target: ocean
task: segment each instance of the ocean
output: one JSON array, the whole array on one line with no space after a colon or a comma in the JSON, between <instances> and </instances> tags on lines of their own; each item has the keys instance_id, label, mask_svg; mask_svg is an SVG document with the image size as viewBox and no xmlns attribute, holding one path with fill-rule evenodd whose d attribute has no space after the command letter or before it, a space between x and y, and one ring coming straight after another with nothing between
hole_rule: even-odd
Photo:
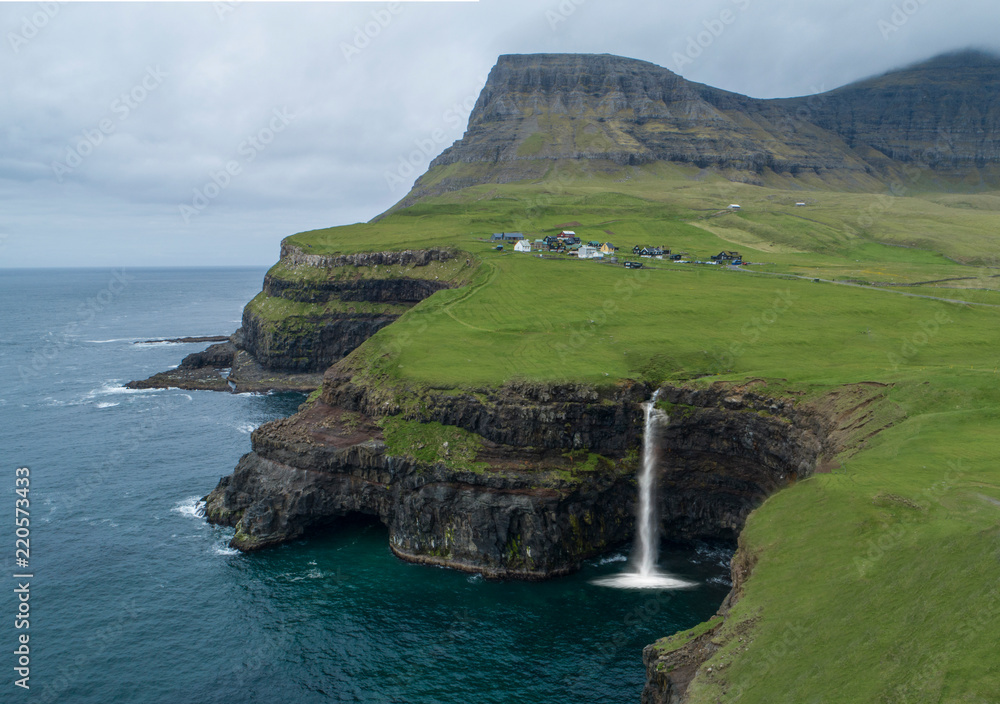
<instances>
[{"instance_id":1,"label":"ocean","mask_svg":"<svg viewBox=\"0 0 1000 704\"><path fill-rule=\"evenodd\" d=\"M547 703L637 703L644 681L641 649L655 639L694 625L712 615L728 592L728 550L718 546L662 546L661 566L698 586L684 590L623 590L598 586L594 580L623 570L628 549L591 561L576 575L540 583L496 582L445 569L403 563L390 554L386 530L376 522L347 522L319 535L247 556L227 547L232 531L206 524L197 504L250 448L250 432L264 422L292 414L304 399L300 394L241 395L173 390L129 391L122 385L170 367L205 344L134 344L147 339L229 334L239 326L242 307L259 291L265 269L0 270L0 487L1 514L14 518L16 500L30 513L30 556L26 568L16 564L14 520L7 519L1 561L5 586L0 641L1 700L81 704L214 702ZM18 636L28 634L28 693L16 685ZM17 622L18 585L29 582L28 618ZM16 493L16 469L30 469L30 492Z\"/></svg>"}]
</instances>

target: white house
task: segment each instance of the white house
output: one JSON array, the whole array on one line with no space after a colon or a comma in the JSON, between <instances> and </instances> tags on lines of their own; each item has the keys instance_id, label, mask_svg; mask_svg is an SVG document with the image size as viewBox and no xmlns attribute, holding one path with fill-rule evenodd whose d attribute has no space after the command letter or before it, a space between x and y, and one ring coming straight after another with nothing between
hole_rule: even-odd
<instances>
[{"instance_id":1,"label":"white house","mask_svg":"<svg viewBox=\"0 0 1000 704\"><path fill-rule=\"evenodd\" d=\"M513 248L515 252L532 252L532 243L525 239L517 241Z\"/></svg>"},{"instance_id":2,"label":"white house","mask_svg":"<svg viewBox=\"0 0 1000 704\"><path fill-rule=\"evenodd\" d=\"M603 253L598 248L588 245L584 245L579 248L577 256L581 259L603 258Z\"/></svg>"}]
</instances>

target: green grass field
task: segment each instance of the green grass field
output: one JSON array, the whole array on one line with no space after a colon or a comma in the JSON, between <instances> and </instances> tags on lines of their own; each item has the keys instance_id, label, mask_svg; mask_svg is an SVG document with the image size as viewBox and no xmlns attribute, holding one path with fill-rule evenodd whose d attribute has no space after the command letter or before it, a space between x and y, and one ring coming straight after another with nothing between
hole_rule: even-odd
<instances>
[{"instance_id":1,"label":"green grass field","mask_svg":"<svg viewBox=\"0 0 1000 704\"><path fill-rule=\"evenodd\" d=\"M694 178L687 170L636 172L629 182L580 176L569 182L475 187L393 213L375 223L299 234L290 240L316 254L448 245L464 250L479 265L466 286L436 293L357 349L347 363L382 384L441 389L485 387L515 378L612 384L626 378L693 384L761 378L773 395L799 391L809 399L847 383L871 381L892 385L887 398L903 419L875 437L831 474L820 474L778 493L751 516L742 538L743 548L760 559L743 597L719 632L726 643L690 689L691 702L995 702L1000 688L995 642L1000 633L1000 311L1000 219L998 194L919 194L908 197L767 188ZM626 252L635 244L662 244L703 259L723 249L738 249L753 263L750 272L655 261L643 269L496 251L484 240L491 232L518 230L540 237L569 222L583 239L611 240ZM859 288L811 279L920 286ZM966 300L951 303L898 293ZM729 202L743 205L740 213L723 212Z\"/></svg>"}]
</instances>

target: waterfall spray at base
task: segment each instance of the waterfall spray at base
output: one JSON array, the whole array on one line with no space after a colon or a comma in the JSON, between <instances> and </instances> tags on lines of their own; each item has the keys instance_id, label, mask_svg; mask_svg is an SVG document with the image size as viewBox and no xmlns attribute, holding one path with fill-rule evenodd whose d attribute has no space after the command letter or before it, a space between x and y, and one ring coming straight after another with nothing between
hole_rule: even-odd
<instances>
[{"instance_id":1,"label":"waterfall spray at base","mask_svg":"<svg viewBox=\"0 0 1000 704\"><path fill-rule=\"evenodd\" d=\"M642 457L638 479L639 491L636 530L636 540L632 558L633 568L627 572L594 581L600 585L620 588L649 589L680 588L694 585L661 572L657 568L657 559L660 539L659 530L659 519L656 508L657 481L656 470L659 458L658 445L658 432L662 421L668 421L667 415L655 407L659 393L658 389L649 401L643 404L645 418Z\"/></svg>"}]
</instances>

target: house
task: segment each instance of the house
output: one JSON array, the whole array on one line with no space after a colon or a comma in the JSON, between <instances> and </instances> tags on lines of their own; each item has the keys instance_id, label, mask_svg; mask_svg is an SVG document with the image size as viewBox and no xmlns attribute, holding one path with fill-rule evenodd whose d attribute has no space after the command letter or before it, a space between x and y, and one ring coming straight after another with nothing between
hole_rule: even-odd
<instances>
[{"instance_id":1,"label":"house","mask_svg":"<svg viewBox=\"0 0 1000 704\"><path fill-rule=\"evenodd\" d=\"M738 204L730 204L727 209L735 211L741 210L741 206Z\"/></svg>"},{"instance_id":2,"label":"house","mask_svg":"<svg viewBox=\"0 0 1000 704\"><path fill-rule=\"evenodd\" d=\"M590 245L582 245L578 251L578 257L581 259L586 259L603 258L603 255L598 248Z\"/></svg>"},{"instance_id":3,"label":"house","mask_svg":"<svg viewBox=\"0 0 1000 704\"><path fill-rule=\"evenodd\" d=\"M639 262L630 261L626 261L624 264L625 268L634 269L643 268L643 263Z\"/></svg>"},{"instance_id":4,"label":"house","mask_svg":"<svg viewBox=\"0 0 1000 704\"><path fill-rule=\"evenodd\" d=\"M618 251L618 247L614 246L611 242L606 242L599 246L600 250L603 254L610 254L612 255Z\"/></svg>"},{"instance_id":5,"label":"house","mask_svg":"<svg viewBox=\"0 0 1000 704\"><path fill-rule=\"evenodd\" d=\"M576 235L575 231L568 230L564 230L560 232L560 237L569 238L574 238L577 236Z\"/></svg>"},{"instance_id":6,"label":"house","mask_svg":"<svg viewBox=\"0 0 1000 704\"><path fill-rule=\"evenodd\" d=\"M671 250L660 247L651 247L636 245L633 249L633 254L643 257L651 257L662 258L665 254L669 255Z\"/></svg>"},{"instance_id":7,"label":"house","mask_svg":"<svg viewBox=\"0 0 1000 704\"><path fill-rule=\"evenodd\" d=\"M515 241L514 242L525 239L523 233L494 233L491 237L491 242Z\"/></svg>"},{"instance_id":8,"label":"house","mask_svg":"<svg viewBox=\"0 0 1000 704\"><path fill-rule=\"evenodd\" d=\"M588 241L587 246L593 247L599 249L600 249L601 245L601 243L597 241Z\"/></svg>"},{"instance_id":9,"label":"house","mask_svg":"<svg viewBox=\"0 0 1000 704\"><path fill-rule=\"evenodd\" d=\"M514 252L532 252L532 243L526 239L522 239L517 241L514 247Z\"/></svg>"},{"instance_id":10,"label":"house","mask_svg":"<svg viewBox=\"0 0 1000 704\"><path fill-rule=\"evenodd\" d=\"M724 251L710 257L713 262L727 262L741 259L741 255L735 251Z\"/></svg>"}]
</instances>

